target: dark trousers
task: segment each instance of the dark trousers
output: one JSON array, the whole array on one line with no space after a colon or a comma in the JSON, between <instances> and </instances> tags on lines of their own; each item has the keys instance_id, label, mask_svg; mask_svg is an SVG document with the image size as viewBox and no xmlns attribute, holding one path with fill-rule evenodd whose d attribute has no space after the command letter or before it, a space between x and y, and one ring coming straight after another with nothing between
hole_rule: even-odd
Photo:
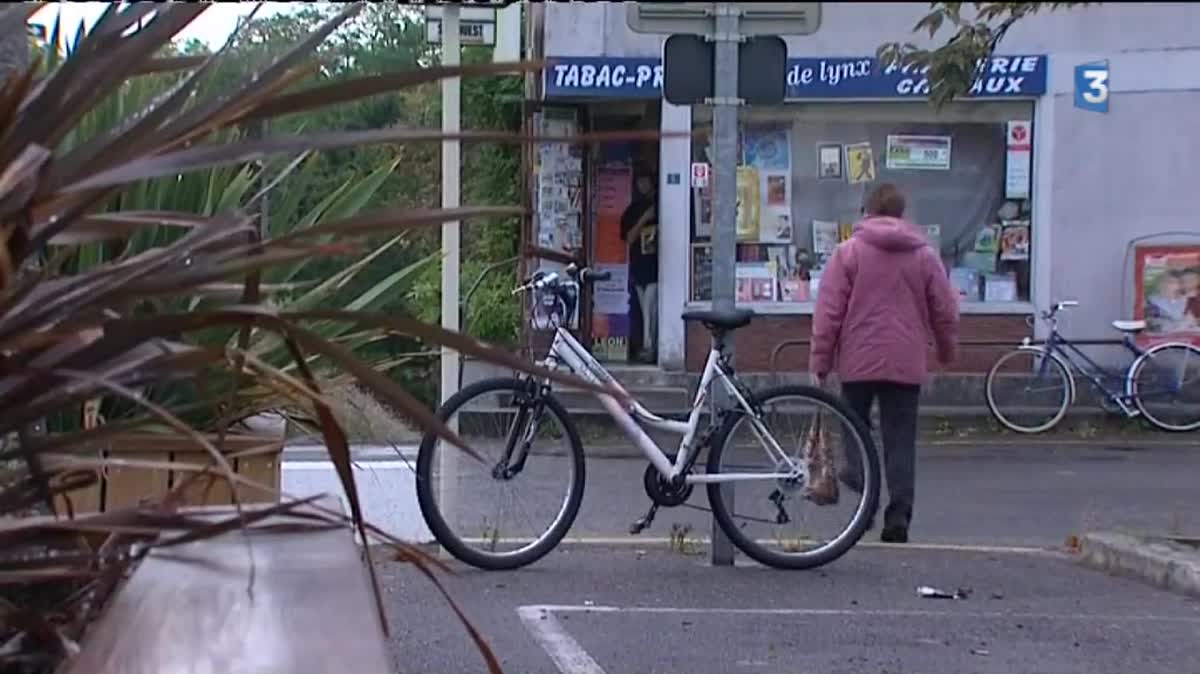
<instances>
[{"instance_id":1,"label":"dark trousers","mask_svg":"<svg viewBox=\"0 0 1200 674\"><path fill-rule=\"evenodd\" d=\"M889 502L884 514L884 526L908 528L911 520L915 488L915 446L918 423L919 386L888 382L877 381L873 382L848 382L842 384L842 395L847 404L871 427L871 408L877 398L880 410L880 431L883 443L884 467L889 498ZM861 492L862 472L859 453L847 451L847 469L842 478L848 487Z\"/></svg>"}]
</instances>

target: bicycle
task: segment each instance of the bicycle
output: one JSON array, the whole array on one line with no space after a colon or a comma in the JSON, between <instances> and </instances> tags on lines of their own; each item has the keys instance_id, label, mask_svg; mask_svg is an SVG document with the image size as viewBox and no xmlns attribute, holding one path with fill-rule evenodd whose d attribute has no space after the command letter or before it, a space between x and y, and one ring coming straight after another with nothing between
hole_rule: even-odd
<instances>
[{"instance_id":1,"label":"bicycle","mask_svg":"<svg viewBox=\"0 0 1200 674\"><path fill-rule=\"evenodd\" d=\"M988 409L998 422L1015 432L1032 434L1050 430L1062 420L1077 394L1074 371L1081 373L1100 397L1101 406L1110 413L1123 414L1126 418L1143 417L1156 427L1165 431L1184 432L1200 429L1200 348L1185 342L1164 342L1143 350L1136 342L1135 336L1147 328L1146 321L1113 321L1111 326L1122 334L1121 339L1071 340L1058 333L1057 316L1062 310L1079 306L1077 301L1062 301L1038 315L1051 329L1045 345L1035 345L1028 337L1015 349L1001 356L991 368L984 383ZM1080 346L1122 346L1134 356L1125 369L1112 369L1101 366L1081 351ZM997 398L1013 392L1024 394L1027 403L1015 412L1002 412ZM1161 397L1183 402L1175 407L1185 415L1182 421L1168 420L1163 409L1152 404ZM1042 405L1030 400L1040 385L1062 384ZM1021 412L1040 413L1047 412L1050 418L1040 423L1021 423L1014 417ZM1193 383L1190 399L1183 396L1184 384ZM1032 359L1030 363L1019 363L1025 357Z\"/></svg>"},{"instance_id":2,"label":"bicycle","mask_svg":"<svg viewBox=\"0 0 1200 674\"><path fill-rule=\"evenodd\" d=\"M713 518L737 548L756 561L776 568L801 569L825 565L846 553L863 536L878 506L881 479L878 455L867 427L841 399L818 387L782 386L753 394L736 377L724 352L726 336L751 322L754 312L740 309L731 311L693 311L683 317L701 323L712 333L712 346L690 412L677 418L660 417L635 401L626 406L611 394L594 394L607 414L650 462L642 474L642 489L651 501L649 511L630 526L631 535L650 527L659 508L684 506L709 511L686 503L695 485L705 484ZM547 381L525 375L487 379L471 384L454 394L436 413L445 424L455 417L462 438L480 454L495 449L500 458L485 463L482 479L468 481L465 488L473 492L491 484L511 485L519 475L534 482L524 493L542 494L548 474L561 467L567 475L566 490L547 524L536 525L531 536L511 535L492 519L476 511L486 498L459 499L443 513L438 494L439 477L434 474L440 451L458 451L430 432L423 437L417 459L417 495L423 518L438 543L458 560L485 570L513 569L534 563L554 549L570 529L580 509L585 481L584 451L578 427ZM560 274L539 272L512 292L533 294L532 318L535 325L554 328L553 338L542 364L549 368L563 368L584 380L628 394L562 324L574 315L582 284L609 280L609 275L571 264ZM840 430L846 465L830 482L835 489L840 481L856 499L852 516L824 543L807 534L758 538L746 528L751 524L806 526L852 500L839 495L832 503L813 498L810 472L819 469L805 445L816 424L832 435ZM784 449L787 439L766 426L765 412L781 402L784 420L801 420L800 451L793 455ZM746 426L767 457L764 472L745 472L746 443L738 443L734 434ZM715 382L720 382L734 404L717 406L701 431L701 416ZM682 436L675 454L667 454L642 426ZM533 451L531 444L540 439L563 441L559 451ZM794 519L790 506L815 501L814 515ZM765 484L770 493L762 500L747 497L741 489ZM723 483L738 483L738 512L722 487ZM742 515L745 507L765 507L768 516L756 518ZM537 423L552 420L558 427L542 434ZM703 473L697 466L702 449L709 450ZM488 421L504 421L491 433L482 430ZM445 479L465 480L461 470ZM528 517L529 509L508 509ZM747 524L734 523L737 517L747 517Z\"/></svg>"}]
</instances>

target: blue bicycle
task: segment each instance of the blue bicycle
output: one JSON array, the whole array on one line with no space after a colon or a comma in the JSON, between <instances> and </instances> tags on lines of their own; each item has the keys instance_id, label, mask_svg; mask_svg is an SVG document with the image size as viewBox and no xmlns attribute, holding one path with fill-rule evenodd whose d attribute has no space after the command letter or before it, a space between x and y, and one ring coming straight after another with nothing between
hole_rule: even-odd
<instances>
[{"instance_id":1,"label":"blue bicycle","mask_svg":"<svg viewBox=\"0 0 1200 674\"><path fill-rule=\"evenodd\" d=\"M988 373L985 384L986 403L997 421L1015 432L1037 433L1049 430L1061 421L1076 398L1075 370L1083 375L1100 397L1100 404L1106 411L1132 418L1140 415L1159 429L1176 432L1200 430L1200 348L1185 342L1164 342L1143 350L1136 342L1135 336L1146 329L1146 321L1113 321L1112 326L1123 335L1120 339L1071 340L1058 333L1057 314L1064 309L1079 306L1077 301L1063 301L1039 315L1051 328L1045 344L1035 344L1027 337L1016 349L1001 356ZM1105 368L1083 353L1078 346L1122 346L1133 354L1133 361L1124 369Z\"/></svg>"}]
</instances>

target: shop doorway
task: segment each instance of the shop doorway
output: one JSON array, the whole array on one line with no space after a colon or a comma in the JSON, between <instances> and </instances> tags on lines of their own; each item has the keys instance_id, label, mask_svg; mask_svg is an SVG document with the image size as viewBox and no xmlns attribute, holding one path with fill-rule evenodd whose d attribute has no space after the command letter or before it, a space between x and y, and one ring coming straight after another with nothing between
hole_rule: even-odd
<instances>
[{"instance_id":1,"label":"shop doorway","mask_svg":"<svg viewBox=\"0 0 1200 674\"><path fill-rule=\"evenodd\" d=\"M593 286L590 319L592 352L599 360L612 363L657 365L658 263L658 188L659 144L655 141L641 142L601 142L592 146L589 177L591 201L589 248L589 264L612 275L610 280ZM591 128L597 131L659 128L658 105L636 104L615 109L596 106L591 111Z\"/></svg>"}]
</instances>

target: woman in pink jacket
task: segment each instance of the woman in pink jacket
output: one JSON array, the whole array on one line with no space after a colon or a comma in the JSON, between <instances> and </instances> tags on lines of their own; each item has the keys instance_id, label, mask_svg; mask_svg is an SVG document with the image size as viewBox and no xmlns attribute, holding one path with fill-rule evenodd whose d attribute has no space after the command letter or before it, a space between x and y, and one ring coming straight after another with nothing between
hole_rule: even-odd
<instances>
[{"instance_id":1,"label":"woman in pink jacket","mask_svg":"<svg viewBox=\"0 0 1200 674\"><path fill-rule=\"evenodd\" d=\"M857 223L852 237L838 246L822 274L813 326L809 368L822 386L832 372L839 378L844 399L869 424L872 403L878 398L889 502L884 514L883 542L907 543L915 490L915 448L920 388L928 376L927 364L931 343L941 364L950 364L956 354L959 315L957 295L949 281L938 253L929 245L923 231L904 219L905 199L894 185L882 184L871 193L865 207L865 218ZM840 477L852 490L861 491L861 470L856 453L846 452L848 463Z\"/></svg>"}]
</instances>

